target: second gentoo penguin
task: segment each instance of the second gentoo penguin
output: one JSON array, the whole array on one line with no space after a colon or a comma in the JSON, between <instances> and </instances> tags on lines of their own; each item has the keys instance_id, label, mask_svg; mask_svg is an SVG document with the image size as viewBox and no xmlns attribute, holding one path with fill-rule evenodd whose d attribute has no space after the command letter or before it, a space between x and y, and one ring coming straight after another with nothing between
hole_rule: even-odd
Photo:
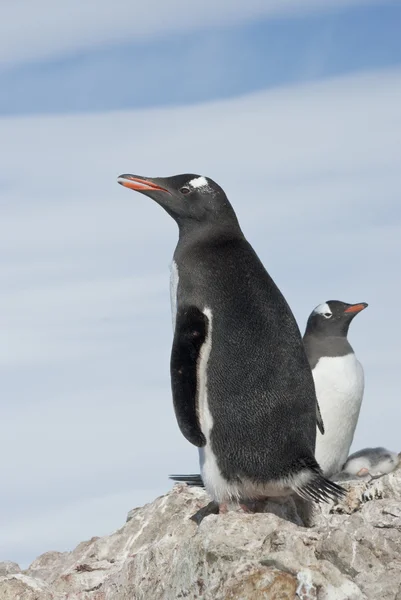
<instances>
[{"instance_id":1,"label":"second gentoo penguin","mask_svg":"<svg viewBox=\"0 0 401 600\"><path fill-rule=\"evenodd\" d=\"M364 392L364 372L347 338L349 326L354 317L369 305L365 303L350 304L332 300L315 307L308 320L303 340L315 383L316 392L325 428L324 435L317 431L315 456L325 475L329 477L340 472L348 456L358 419Z\"/></svg>"},{"instance_id":2,"label":"second gentoo penguin","mask_svg":"<svg viewBox=\"0 0 401 600\"><path fill-rule=\"evenodd\" d=\"M201 473L206 489L213 500L221 505L234 501L246 502L273 496L282 496L295 492L302 497L319 502L340 496L344 492L342 488L325 478L314 456L316 429L316 396L311 371L296 321L286 301L243 234L234 211L223 189L211 179L193 173L165 178L150 178L126 174L118 178L119 184L147 195L165 209L179 227L179 240L173 256L172 279L173 283L174 333L170 365L173 402L177 421L182 433L189 442L201 449Z\"/></svg>"}]
</instances>

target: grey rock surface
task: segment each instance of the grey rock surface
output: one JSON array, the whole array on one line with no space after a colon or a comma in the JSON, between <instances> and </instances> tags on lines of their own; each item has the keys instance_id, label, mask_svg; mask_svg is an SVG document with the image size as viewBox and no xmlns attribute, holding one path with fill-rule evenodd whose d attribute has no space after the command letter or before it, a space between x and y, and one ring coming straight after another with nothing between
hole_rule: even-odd
<instances>
[{"instance_id":1,"label":"grey rock surface","mask_svg":"<svg viewBox=\"0 0 401 600\"><path fill-rule=\"evenodd\" d=\"M5 562L0 562L0 577L11 574L21 573L21 570L18 564L14 562L8 561L3 561Z\"/></svg>"},{"instance_id":2,"label":"grey rock surface","mask_svg":"<svg viewBox=\"0 0 401 600\"><path fill-rule=\"evenodd\" d=\"M82 542L70 553L48 552L37 558L23 574L14 563L0 563L0 596L1 600L233 600L357 600L361 599L401 600L401 469L379 479L344 483L349 493L341 503L327 505L313 512L313 527L305 527L305 506L291 499L278 503L268 503L263 513L247 514L233 510L226 514L208 516L198 527L188 518L210 500L204 490L178 484L166 495L143 507L130 511L125 524L111 535Z\"/></svg>"}]
</instances>

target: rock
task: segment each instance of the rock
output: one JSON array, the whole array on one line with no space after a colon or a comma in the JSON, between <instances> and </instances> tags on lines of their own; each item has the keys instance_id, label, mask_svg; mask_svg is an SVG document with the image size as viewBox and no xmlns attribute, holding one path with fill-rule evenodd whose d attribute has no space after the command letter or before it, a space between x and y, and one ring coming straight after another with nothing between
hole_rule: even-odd
<instances>
[{"instance_id":1,"label":"rock","mask_svg":"<svg viewBox=\"0 0 401 600\"><path fill-rule=\"evenodd\" d=\"M379 479L343 483L348 491L346 498L336 505L326 505L313 511L313 527L305 527L305 506L293 499L266 504L265 512L252 514L230 511L225 514L207 516L198 528L189 517L209 501L205 490L178 484L166 495L143 507L131 510L123 527L110 535L83 542L70 553L49 552L37 558L23 574L14 563L0 563L0 600L197 600L292 600L296 598L303 600L401 600L401 469Z\"/></svg>"},{"instance_id":2,"label":"rock","mask_svg":"<svg viewBox=\"0 0 401 600\"><path fill-rule=\"evenodd\" d=\"M21 573L21 570L18 564L10 561L6 561L4 562L0 562L0 577L11 574Z\"/></svg>"},{"instance_id":3,"label":"rock","mask_svg":"<svg viewBox=\"0 0 401 600\"><path fill-rule=\"evenodd\" d=\"M46 583L37 579L19 573L17 574L12 574L5 577L0 577L0 596L1 600L54 600L54 596Z\"/></svg>"}]
</instances>

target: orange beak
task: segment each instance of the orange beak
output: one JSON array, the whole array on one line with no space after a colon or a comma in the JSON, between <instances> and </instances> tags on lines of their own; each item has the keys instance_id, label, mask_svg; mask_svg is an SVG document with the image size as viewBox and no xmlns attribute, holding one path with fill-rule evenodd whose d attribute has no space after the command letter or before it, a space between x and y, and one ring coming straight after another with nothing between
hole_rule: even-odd
<instances>
[{"instance_id":1,"label":"orange beak","mask_svg":"<svg viewBox=\"0 0 401 600\"><path fill-rule=\"evenodd\" d=\"M123 174L117 178L117 182L125 187L132 189L136 191L161 191L169 193L166 189L154 183L150 180L142 178L127 174Z\"/></svg>"},{"instance_id":2,"label":"orange beak","mask_svg":"<svg viewBox=\"0 0 401 600\"><path fill-rule=\"evenodd\" d=\"M366 308L369 305L366 303L359 303L350 306L343 312L346 313L358 313Z\"/></svg>"}]
</instances>

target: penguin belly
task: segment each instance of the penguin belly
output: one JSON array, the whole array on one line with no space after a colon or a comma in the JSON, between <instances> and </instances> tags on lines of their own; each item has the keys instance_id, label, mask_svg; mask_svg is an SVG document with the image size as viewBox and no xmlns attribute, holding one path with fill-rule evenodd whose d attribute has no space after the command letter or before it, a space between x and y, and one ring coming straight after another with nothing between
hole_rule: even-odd
<instances>
[{"instance_id":1,"label":"penguin belly","mask_svg":"<svg viewBox=\"0 0 401 600\"><path fill-rule=\"evenodd\" d=\"M206 440L206 445L199 449L199 458L202 477L206 490L213 499L218 502L225 502L232 498L239 499L239 493L232 484L225 480L221 473L218 463L218 459L213 451L211 441L211 435L213 427L213 420L208 402L208 378L207 373L210 354L212 346L213 330L213 317L212 312L208 307L203 311L209 321L209 328L208 335L202 347L200 354L197 373L198 391L198 416L202 432Z\"/></svg>"},{"instance_id":2,"label":"penguin belly","mask_svg":"<svg viewBox=\"0 0 401 600\"><path fill-rule=\"evenodd\" d=\"M230 497L239 497L238 493L223 477L218 466L217 458L212 449L211 444L211 433L213 425L213 421L208 402L207 373L207 367L211 349L212 341L212 313L210 309L205 309L204 312L210 321L211 325L208 336L204 343L200 354L197 372L197 377L198 397L197 401L198 407L198 416L202 432L206 439L206 445L198 449L199 455L199 462L203 483L210 496L217 501L222 501ZM175 329L177 309L177 298L179 283L179 272L177 263L173 260L170 266L170 296L173 333Z\"/></svg>"},{"instance_id":3,"label":"penguin belly","mask_svg":"<svg viewBox=\"0 0 401 600\"><path fill-rule=\"evenodd\" d=\"M358 419L364 390L364 371L354 353L338 357L321 357L312 372L314 379L317 396L325 428L324 436L317 430L315 456L326 477L339 473L348 457Z\"/></svg>"},{"instance_id":4,"label":"penguin belly","mask_svg":"<svg viewBox=\"0 0 401 600\"><path fill-rule=\"evenodd\" d=\"M177 296L179 280L179 276L178 267L174 260L173 260L170 266L170 301L171 309L172 327L174 332L175 328L177 308Z\"/></svg>"},{"instance_id":5,"label":"penguin belly","mask_svg":"<svg viewBox=\"0 0 401 600\"><path fill-rule=\"evenodd\" d=\"M212 311L207 308L203 310L210 323L210 327L207 338L201 349L198 365L197 374L197 378L198 396L197 400L198 408L198 416L202 432L206 440L206 445L198 449L199 453L199 464L203 482L206 489L211 497L218 502L224 502L230 499L240 499L242 495L238 487L225 480L221 473L218 463L217 457L213 451L211 443L211 434L213 426L213 419L209 408L208 401L207 368L212 345L213 325L213 318ZM180 277L177 263L173 260L170 266L170 296L173 331L175 330L176 317L177 311L177 297Z\"/></svg>"}]
</instances>

